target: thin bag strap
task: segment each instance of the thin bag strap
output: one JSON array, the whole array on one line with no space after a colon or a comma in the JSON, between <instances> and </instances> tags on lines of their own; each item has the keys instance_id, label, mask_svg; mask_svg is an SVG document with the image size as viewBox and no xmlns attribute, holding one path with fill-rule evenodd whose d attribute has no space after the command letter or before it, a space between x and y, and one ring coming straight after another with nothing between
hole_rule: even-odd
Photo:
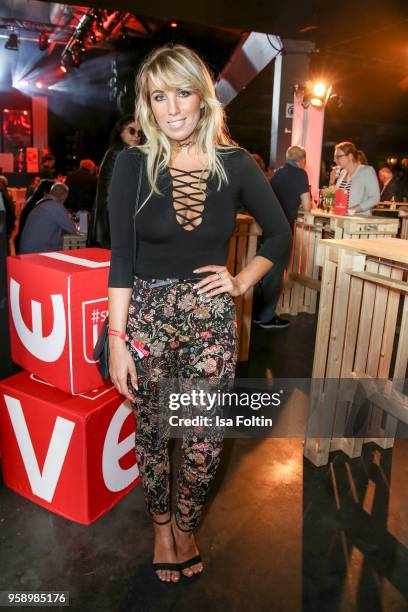
<instances>
[{"instance_id":1,"label":"thin bag strap","mask_svg":"<svg viewBox=\"0 0 408 612\"><path fill-rule=\"evenodd\" d=\"M136 268L137 246L136 220L136 218L139 208L140 197L141 189L142 177L144 162L144 157L142 160L140 167L138 181L137 192L136 196L135 207L133 217L133 270L137 269Z\"/></svg>"}]
</instances>

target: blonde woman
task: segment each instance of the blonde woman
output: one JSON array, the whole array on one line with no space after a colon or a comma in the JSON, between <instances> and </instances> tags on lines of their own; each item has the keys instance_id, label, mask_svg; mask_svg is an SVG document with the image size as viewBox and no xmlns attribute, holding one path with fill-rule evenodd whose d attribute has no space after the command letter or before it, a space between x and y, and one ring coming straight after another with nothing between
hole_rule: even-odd
<instances>
[{"instance_id":1,"label":"blonde woman","mask_svg":"<svg viewBox=\"0 0 408 612\"><path fill-rule=\"evenodd\" d=\"M157 388L162 379L197 380L219 380L221 385L234 377L237 351L237 337L234 297L241 295L257 282L271 269L273 262L286 256L290 247L291 233L283 212L268 182L250 155L236 146L227 135L222 108L216 97L213 82L206 66L193 50L176 44L153 51L141 66L137 79L136 113L146 138L146 145L125 149L118 156L111 181L109 198L112 250L109 280L110 374L116 389L132 402L136 421L136 454L148 512L154 522L155 534L153 565L160 581L178 582L182 574L190 578L204 569L193 531L198 527L207 493L220 461L223 437L217 430L202 432L197 427L183 437L181 464L178 473L175 512L170 514L168 437L159 428L159 415L169 407L160 405ZM232 276L226 267L229 239L234 230L236 210L243 205L252 213L263 229L265 240L257 254L239 274ZM134 264L133 216L140 176L141 190L136 220L137 250Z\"/></svg>"}]
</instances>

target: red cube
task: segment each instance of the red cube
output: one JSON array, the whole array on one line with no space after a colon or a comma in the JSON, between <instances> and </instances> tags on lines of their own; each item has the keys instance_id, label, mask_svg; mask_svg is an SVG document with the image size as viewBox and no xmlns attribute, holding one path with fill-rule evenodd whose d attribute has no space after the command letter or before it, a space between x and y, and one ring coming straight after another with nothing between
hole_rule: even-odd
<instances>
[{"instance_id":1,"label":"red cube","mask_svg":"<svg viewBox=\"0 0 408 612\"><path fill-rule=\"evenodd\" d=\"M99 387L104 383L93 357L93 350L108 309L107 288L110 254L108 249L91 248L66 251L8 257L9 314L12 358L14 362L58 388L71 394L80 393Z\"/></svg>"},{"instance_id":2,"label":"red cube","mask_svg":"<svg viewBox=\"0 0 408 612\"><path fill-rule=\"evenodd\" d=\"M79 523L90 524L110 509L140 481L135 453L135 425L134 416L127 401L117 393L113 386L100 388L77 396L69 395L27 373L22 372L0 382L0 439L4 482L9 488L49 510Z\"/></svg>"}]
</instances>

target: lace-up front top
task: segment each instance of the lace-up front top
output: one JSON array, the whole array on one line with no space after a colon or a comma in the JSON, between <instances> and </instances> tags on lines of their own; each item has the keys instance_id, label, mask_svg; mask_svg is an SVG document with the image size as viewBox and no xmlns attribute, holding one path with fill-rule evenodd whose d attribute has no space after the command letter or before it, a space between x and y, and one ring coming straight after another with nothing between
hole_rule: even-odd
<instances>
[{"instance_id":1,"label":"lace-up front top","mask_svg":"<svg viewBox=\"0 0 408 612\"><path fill-rule=\"evenodd\" d=\"M273 261L286 257L290 250L291 236L289 225L278 201L269 183L254 160L243 149L220 147L219 151L228 179L218 191L218 178L210 176L209 170L185 170L169 167L159 176L158 185L161 195L152 193L147 177L143 153L137 148L124 149L117 157L109 191L109 210L112 248L109 287L133 287L133 274L157 278L177 277L184 278L207 276L209 272L196 274L192 270L210 264L225 265L228 256L229 240L235 228L237 209L243 206L255 217L263 231L263 243L256 254ZM139 174L142 167L142 185L138 213L136 217L137 250L136 267L133 266L133 221Z\"/></svg>"},{"instance_id":2,"label":"lace-up front top","mask_svg":"<svg viewBox=\"0 0 408 612\"><path fill-rule=\"evenodd\" d=\"M189 231L193 230L202 222L207 183L209 172L208 170L196 170L186 171L175 168L169 167L170 173L172 177L173 187L173 207L176 213L177 221L181 224L183 228Z\"/></svg>"}]
</instances>

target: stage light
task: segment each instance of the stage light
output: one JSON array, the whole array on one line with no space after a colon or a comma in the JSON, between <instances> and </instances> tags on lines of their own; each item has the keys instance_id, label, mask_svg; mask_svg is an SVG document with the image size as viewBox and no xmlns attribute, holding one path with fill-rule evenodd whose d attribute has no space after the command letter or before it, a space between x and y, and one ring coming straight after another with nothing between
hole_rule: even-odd
<instances>
[{"instance_id":1,"label":"stage light","mask_svg":"<svg viewBox=\"0 0 408 612\"><path fill-rule=\"evenodd\" d=\"M330 95L331 91L331 87L329 87L322 81L317 81L312 84L310 100L310 104L315 107L319 108L323 107L326 103Z\"/></svg>"},{"instance_id":2,"label":"stage light","mask_svg":"<svg viewBox=\"0 0 408 612\"><path fill-rule=\"evenodd\" d=\"M293 88L295 96L301 98L303 107L307 108L310 105L319 108L324 107L330 97L332 90L332 86L327 85L322 81L311 82L313 81L308 81L305 83L294 84Z\"/></svg>"},{"instance_id":3,"label":"stage light","mask_svg":"<svg viewBox=\"0 0 408 612\"><path fill-rule=\"evenodd\" d=\"M61 57L61 65L68 69L69 67L73 67L78 68L81 64L83 57L85 49L79 40L74 40L66 47Z\"/></svg>"},{"instance_id":4,"label":"stage light","mask_svg":"<svg viewBox=\"0 0 408 612\"><path fill-rule=\"evenodd\" d=\"M176 21L172 21L170 24L171 28L176 28L178 27L178 23Z\"/></svg>"},{"instance_id":5,"label":"stage light","mask_svg":"<svg viewBox=\"0 0 408 612\"><path fill-rule=\"evenodd\" d=\"M322 81L317 81L310 84L308 88L310 92L309 97L309 103L313 106L317 108L321 108L325 106L330 96L333 88Z\"/></svg>"},{"instance_id":6,"label":"stage light","mask_svg":"<svg viewBox=\"0 0 408 612\"><path fill-rule=\"evenodd\" d=\"M387 157L387 162L390 166L394 166L397 165L398 161L398 158L393 157L389 157L388 159Z\"/></svg>"},{"instance_id":7,"label":"stage light","mask_svg":"<svg viewBox=\"0 0 408 612\"><path fill-rule=\"evenodd\" d=\"M21 80L16 84L20 87L27 87L29 84L27 80L23 79L24 80Z\"/></svg>"},{"instance_id":8,"label":"stage light","mask_svg":"<svg viewBox=\"0 0 408 612\"><path fill-rule=\"evenodd\" d=\"M323 101L319 98L311 98L310 100L310 104L313 106L318 107L322 107L323 105Z\"/></svg>"},{"instance_id":9,"label":"stage light","mask_svg":"<svg viewBox=\"0 0 408 612\"><path fill-rule=\"evenodd\" d=\"M39 37L38 44L40 50L42 51L46 50L49 46L50 42L48 34L45 32L41 32Z\"/></svg>"},{"instance_id":10,"label":"stage light","mask_svg":"<svg viewBox=\"0 0 408 612\"><path fill-rule=\"evenodd\" d=\"M40 81L36 81L35 85L36 85L37 88L42 89L43 87L43 83Z\"/></svg>"},{"instance_id":11,"label":"stage light","mask_svg":"<svg viewBox=\"0 0 408 612\"><path fill-rule=\"evenodd\" d=\"M10 32L9 36L5 44L5 48L9 50L11 50L18 51L19 47L19 40L18 35L17 33L12 31L13 32Z\"/></svg>"},{"instance_id":12,"label":"stage light","mask_svg":"<svg viewBox=\"0 0 408 612\"><path fill-rule=\"evenodd\" d=\"M61 72L66 73L67 73L67 68L62 64L61 63L60 68Z\"/></svg>"},{"instance_id":13,"label":"stage light","mask_svg":"<svg viewBox=\"0 0 408 612\"><path fill-rule=\"evenodd\" d=\"M327 87L323 82L316 82L313 87L313 95L317 97L325 96L323 95L326 93Z\"/></svg>"}]
</instances>

